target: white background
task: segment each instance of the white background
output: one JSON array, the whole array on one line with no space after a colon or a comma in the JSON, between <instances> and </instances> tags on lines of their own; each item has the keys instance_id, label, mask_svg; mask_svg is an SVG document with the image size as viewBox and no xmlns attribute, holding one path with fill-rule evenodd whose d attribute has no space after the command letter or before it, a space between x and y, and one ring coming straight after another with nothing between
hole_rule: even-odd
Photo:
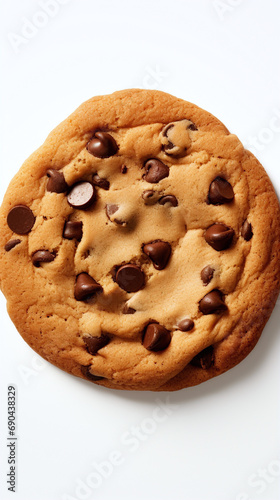
<instances>
[{"instance_id":1,"label":"white background","mask_svg":"<svg viewBox=\"0 0 280 500\"><path fill-rule=\"evenodd\" d=\"M197 387L170 394L120 392L104 389L70 376L40 359L23 341L8 318L2 294L0 300L1 328L0 368L1 372L1 415L0 428L1 482L0 499L42 500L280 500L279 405L280 301L277 306L256 348L242 364L220 377ZM1 171L0 194L2 198L10 180L27 156L42 143L49 131L85 100L95 95L133 87L158 88L195 103L213 113L255 153L270 174L279 195L280 190L279 167L280 108L279 85L280 5L278 0L137 0L51 0L57 5L56 12L41 15L46 0L1 0ZM15 494L7 491L7 426L6 393L8 384L16 384L18 391L17 433L18 437L17 490ZM120 465L103 466L103 475L95 469L103 462L108 462L117 449ZM167 401L169 406L161 410L155 409Z\"/></svg>"}]
</instances>

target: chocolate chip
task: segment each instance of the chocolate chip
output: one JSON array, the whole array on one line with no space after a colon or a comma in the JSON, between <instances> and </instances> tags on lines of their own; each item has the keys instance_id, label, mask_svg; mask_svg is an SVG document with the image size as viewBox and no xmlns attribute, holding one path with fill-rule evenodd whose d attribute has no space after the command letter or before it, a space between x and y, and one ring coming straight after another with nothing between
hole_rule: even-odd
<instances>
[{"instance_id":1,"label":"chocolate chip","mask_svg":"<svg viewBox=\"0 0 280 500\"><path fill-rule=\"evenodd\" d=\"M86 273L82 273L77 276L76 284L75 282L74 295L76 300L81 301L86 300L90 298L94 295L99 292L102 292L103 290L102 286L95 281L91 276Z\"/></svg>"},{"instance_id":2,"label":"chocolate chip","mask_svg":"<svg viewBox=\"0 0 280 500\"><path fill-rule=\"evenodd\" d=\"M144 244L142 248L144 253L149 256L153 263L154 267L158 270L163 270L167 266L169 259L171 255L171 246L168 242L164 242L160 240L157 240L150 243Z\"/></svg>"},{"instance_id":3,"label":"chocolate chip","mask_svg":"<svg viewBox=\"0 0 280 500\"><path fill-rule=\"evenodd\" d=\"M96 198L95 189L93 185L90 182L82 181L77 183L72 187L67 197L69 205L75 208L84 210L90 207L94 202Z\"/></svg>"},{"instance_id":4,"label":"chocolate chip","mask_svg":"<svg viewBox=\"0 0 280 500\"><path fill-rule=\"evenodd\" d=\"M164 205L168 203L170 204L174 207L178 206L178 202L177 198L173 195L165 195L159 199L159 203L160 205Z\"/></svg>"},{"instance_id":5,"label":"chocolate chip","mask_svg":"<svg viewBox=\"0 0 280 500\"><path fill-rule=\"evenodd\" d=\"M227 306L224 302L224 297L221 291L219 290L213 290L207 294L200 300L199 305L199 310L205 315L223 312L223 311L227 310Z\"/></svg>"},{"instance_id":6,"label":"chocolate chip","mask_svg":"<svg viewBox=\"0 0 280 500\"><path fill-rule=\"evenodd\" d=\"M181 320L177 325L179 329L180 330L184 332L192 330L194 327L194 321L189 318L184 318L186 319Z\"/></svg>"},{"instance_id":7,"label":"chocolate chip","mask_svg":"<svg viewBox=\"0 0 280 500\"><path fill-rule=\"evenodd\" d=\"M245 220L242 226L241 231L241 236L247 241L251 240L251 239L253 235L252 227L251 223L248 222L248 220Z\"/></svg>"},{"instance_id":8,"label":"chocolate chip","mask_svg":"<svg viewBox=\"0 0 280 500\"><path fill-rule=\"evenodd\" d=\"M128 306L128 304L125 304L125 305L122 311L123 314L133 314L137 311L135 309Z\"/></svg>"},{"instance_id":9,"label":"chocolate chip","mask_svg":"<svg viewBox=\"0 0 280 500\"><path fill-rule=\"evenodd\" d=\"M144 286L145 282L145 276L141 268L136 265L132 264L125 264L119 268L116 274L116 281L119 286L124 290L129 293L136 292Z\"/></svg>"},{"instance_id":10,"label":"chocolate chip","mask_svg":"<svg viewBox=\"0 0 280 500\"><path fill-rule=\"evenodd\" d=\"M126 221L113 217L113 216L119 209L119 205L115 204L107 204L106 207L106 214L109 220L119 225L123 225L123 226L127 224Z\"/></svg>"},{"instance_id":11,"label":"chocolate chip","mask_svg":"<svg viewBox=\"0 0 280 500\"><path fill-rule=\"evenodd\" d=\"M122 174L126 174L128 170L126 165L122 165L121 168L121 172Z\"/></svg>"},{"instance_id":12,"label":"chocolate chip","mask_svg":"<svg viewBox=\"0 0 280 500\"><path fill-rule=\"evenodd\" d=\"M49 179L48 178L47 187L47 191L52 192L59 193L63 193L67 191L68 190L68 186L65 180L64 175L63 173L53 169L49 169L46 174Z\"/></svg>"},{"instance_id":13,"label":"chocolate chip","mask_svg":"<svg viewBox=\"0 0 280 500\"><path fill-rule=\"evenodd\" d=\"M174 124L172 123L167 125L163 128L162 133L162 134L164 137L168 137L168 133L173 127L174 129ZM173 144L172 147L174 146Z\"/></svg>"},{"instance_id":14,"label":"chocolate chip","mask_svg":"<svg viewBox=\"0 0 280 500\"><path fill-rule=\"evenodd\" d=\"M143 192L141 196L144 201L145 205L152 205L158 202L158 193L152 190L146 190L144 191Z\"/></svg>"},{"instance_id":15,"label":"chocolate chip","mask_svg":"<svg viewBox=\"0 0 280 500\"><path fill-rule=\"evenodd\" d=\"M47 263L52 262L55 258L56 255L47 250L39 250L35 252L34 252L32 256L32 262L35 267L40 267L40 264L43 263Z\"/></svg>"},{"instance_id":16,"label":"chocolate chip","mask_svg":"<svg viewBox=\"0 0 280 500\"><path fill-rule=\"evenodd\" d=\"M30 208L24 205L17 205L10 210L7 217L7 222L10 229L17 234L22 235L29 233L34 225L35 221L35 218Z\"/></svg>"},{"instance_id":17,"label":"chocolate chip","mask_svg":"<svg viewBox=\"0 0 280 500\"><path fill-rule=\"evenodd\" d=\"M112 215L113 215L119 210L119 206L116 204L107 204L106 207L106 213L109 219Z\"/></svg>"},{"instance_id":18,"label":"chocolate chip","mask_svg":"<svg viewBox=\"0 0 280 500\"><path fill-rule=\"evenodd\" d=\"M198 130L197 126L193 123L191 123L188 127L189 130L193 131L197 131Z\"/></svg>"},{"instance_id":19,"label":"chocolate chip","mask_svg":"<svg viewBox=\"0 0 280 500\"><path fill-rule=\"evenodd\" d=\"M177 148L174 143L170 140L169 133L174 127L176 125L172 124L168 124L163 130L162 133L162 135L168 139L167 143L162 145L162 148L166 155L174 156L181 155L182 153L181 149ZM186 148L183 148L185 153L186 149Z\"/></svg>"},{"instance_id":20,"label":"chocolate chip","mask_svg":"<svg viewBox=\"0 0 280 500\"><path fill-rule=\"evenodd\" d=\"M199 367L205 370L205 369L209 369L214 363L214 351L213 346L209 346L194 357L190 363L191 365Z\"/></svg>"},{"instance_id":21,"label":"chocolate chip","mask_svg":"<svg viewBox=\"0 0 280 500\"><path fill-rule=\"evenodd\" d=\"M149 160L145 162L144 167L146 171L145 175L144 173L144 178L146 182L153 183L157 183L164 178L169 176L169 167L164 164L164 163L157 159L149 159Z\"/></svg>"},{"instance_id":22,"label":"chocolate chip","mask_svg":"<svg viewBox=\"0 0 280 500\"><path fill-rule=\"evenodd\" d=\"M189 120L185 119L176 122L167 124L162 131L162 148L165 154L177 158L183 157L187 154L187 150L191 143L189 133L190 129L191 131L197 130L197 127Z\"/></svg>"},{"instance_id":23,"label":"chocolate chip","mask_svg":"<svg viewBox=\"0 0 280 500\"><path fill-rule=\"evenodd\" d=\"M161 351L167 348L171 341L171 336L170 331L161 325L156 323L150 323L146 328L144 332L143 341L143 345L147 350L155 352Z\"/></svg>"},{"instance_id":24,"label":"chocolate chip","mask_svg":"<svg viewBox=\"0 0 280 500\"><path fill-rule=\"evenodd\" d=\"M105 378L101 376L93 375L90 371L91 365L87 365L89 366L81 366L81 373L88 379L94 382L97 381L102 380Z\"/></svg>"},{"instance_id":25,"label":"chocolate chip","mask_svg":"<svg viewBox=\"0 0 280 500\"><path fill-rule=\"evenodd\" d=\"M234 230L222 223L215 223L208 228L205 232L204 236L207 243L213 248L218 251L221 251L229 248L232 242L234 235Z\"/></svg>"},{"instance_id":26,"label":"chocolate chip","mask_svg":"<svg viewBox=\"0 0 280 500\"><path fill-rule=\"evenodd\" d=\"M107 217L111 220L111 218L119 209L119 205L115 204L107 204L105 208Z\"/></svg>"},{"instance_id":27,"label":"chocolate chip","mask_svg":"<svg viewBox=\"0 0 280 500\"><path fill-rule=\"evenodd\" d=\"M234 192L232 187L230 183L225 179L219 176L211 182L208 195L208 199L209 203L215 205L219 205L229 203L233 200L234 196Z\"/></svg>"},{"instance_id":28,"label":"chocolate chip","mask_svg":"<svg viewBox=\"0 0 280 500\"><path fill-rule=\"evenodd\" d=\"M201 272L201 278L204 285L205 286L207 286L211 281L213 277L214 273L214 269L210 266L209 265L205 267L204 267Z\"/></svg>"},{"instance_id":29,"label":"chocolate chip","mask_svg":"<svg viewBox=\"0 0 280 500\"><path fill-rule=\"evenodd\" d=\"M87 350L90 354L95 355L96 355L98 351L104 347L110 342L110 337L107 335L103 334L99 337L91 336L86 337L82 337L86 345Z\"/></svg>"},{"instance_id":30,"label":"chocolate chip","mask_svg":"<svg viewBox=\"0 0 280 500\"><path fill-rule=\"evenodd\" d=\"M63 233L63 237L70 240L75 239L78 241L81 241L83 234L83 223L79 221L67 221L65 224Z\"/></svg>"},{"instance_id":31,"label":"chocolate chip","mask_svg":"<svg viewBox=\"0 0 280 500\"><path fill-rule=\"evenodd\" d=\"M91 252L92 249L87 249L83 252L82 257L84 260L88 258L90 256Z\"/></svg>"},{"instance_id":32,"label":"chocolate chip","mask_svg":"<svg viewBox=\"0 0 280 500\"><path fill-rule=\"evenodd\" d=\"M15 239L8 241L4 248L6 252L9 252L11 250L20 243L21 243L21 240L19 239Z\"/></svg>"},{"instance_id":33,"label":"chocolate chip","mask_svg":"<svg viewBox=\"0 0 280 500\"><path fill-rule=\"evenodd\" d=\"M118 147L115 140L109 133L99 131L94 134L94 136L87 145L88 152L96 157L101 158L105 158L110 157L116 154L118 150Z\"/></svg>"},{"instance_id":34,"label":"chocolate chip","mask_svg":"<svg viewBox=\"0 0 280 500\"><path fill-rule=\"evenodd\" d=\"M101 179L97 173L93 175L92 179L92 183L97 186L105 190L109 190L110 186L110 182L103 178L102 177Z\"/></svg>"}]
</instances>

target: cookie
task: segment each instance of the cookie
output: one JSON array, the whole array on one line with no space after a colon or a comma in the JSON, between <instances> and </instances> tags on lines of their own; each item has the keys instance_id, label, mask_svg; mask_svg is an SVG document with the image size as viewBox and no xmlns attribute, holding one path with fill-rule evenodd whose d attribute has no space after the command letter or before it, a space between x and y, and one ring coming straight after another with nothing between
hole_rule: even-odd
<instances>
[{"instance_id":1,"label":"cookie","mask_svg":"<svg viewBox=\"0 0 280 500\"><path fill-rule=\"evenodd\" d=\"M273 309L279 290L280 262L280 214L278 201L269 178L258 161L218 119L194 105L159 91L125 90L108 96L96 97L85 103L51 133L42 147L25 162L7 190L0 212L0 266L1 288L7 299L9 313L20 334L37 353L63 370L106 387L121 389L171 391L198 384L224 372L239 363L254 347Z\"/></svg>"}]
</instances>

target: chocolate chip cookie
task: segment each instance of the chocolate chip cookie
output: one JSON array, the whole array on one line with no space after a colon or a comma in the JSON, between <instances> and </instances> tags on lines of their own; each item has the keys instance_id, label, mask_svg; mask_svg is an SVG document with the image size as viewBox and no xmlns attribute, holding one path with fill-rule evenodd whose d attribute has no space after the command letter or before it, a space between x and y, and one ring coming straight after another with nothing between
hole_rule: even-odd
<instances>
[{"instance_id":1,"label":"chocolate chip cookie","mask_svg":"<svg viewBox=\"0 0 280 500\"><path fill-rule=\"evenodd\" d=\"M32 348L47 360L68 372L107 387L121 389L171 391L197 384L228 370L245 358L255 345L275 304L279 289L280 265L280 217L279 204L271 183L260 163L218 119L194 105L159 91L127 90L89 100L52 132L42 147L25 162L9 186L0 211L0 266L1 288L7 299L9 313L19 332Z\"/></svg>"}]
</instances>

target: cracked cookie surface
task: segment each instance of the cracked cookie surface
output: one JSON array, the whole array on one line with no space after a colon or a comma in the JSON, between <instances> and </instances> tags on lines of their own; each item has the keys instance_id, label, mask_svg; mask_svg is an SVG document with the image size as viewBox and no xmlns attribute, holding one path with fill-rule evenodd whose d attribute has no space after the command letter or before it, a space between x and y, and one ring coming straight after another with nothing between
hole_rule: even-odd
<instances>
[{"instance_id":1,"label":"cracked cookie surface","mask_svg":"<svg viewBox=\"0 0 280 500\"><path fill-rule=\"evenodd\" d=\"M32 348L50 362L71 373L111 388L141 390L175 390L202 382L227 370L242 360L255 345L274 306L279 289L280 259L280 220L279 203L270 181L262 166L216 118L194 105L158 91L127 90L89 100L51 133L42 147L27 160L9 186L0 213L0 283L7 300L9 313L18 330Z\"/></svg>"}]
</instances>

